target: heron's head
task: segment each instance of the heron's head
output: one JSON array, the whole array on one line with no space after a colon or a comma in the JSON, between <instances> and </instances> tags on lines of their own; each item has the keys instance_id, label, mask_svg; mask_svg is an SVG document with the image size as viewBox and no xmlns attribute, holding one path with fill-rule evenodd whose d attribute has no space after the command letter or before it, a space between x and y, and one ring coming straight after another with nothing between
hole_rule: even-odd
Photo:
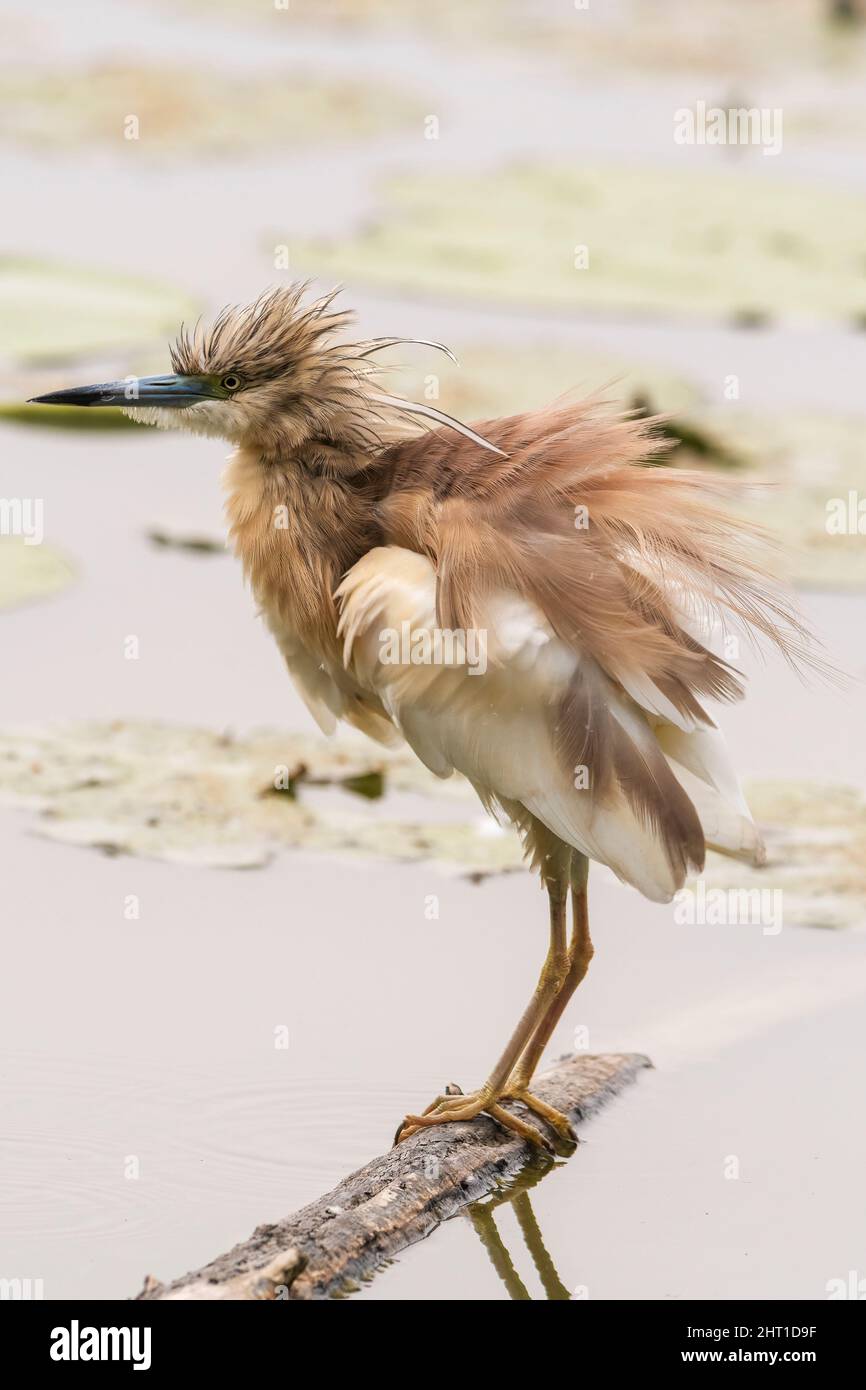
<instances>
[{"instance_id":1,"label":"heron's head","mask_svg":"<svg viewBox=\"0 0 866 1390\"><path fill-rule=\"evenodd\" d=\"M71 388L34 398L34 403L87 406L119 406L137 422L213 436L257 448L265 458L280 458L301 449L321 462L352 470L362 456L412 432L418 415L455 429L495 452L502 452L465 426L432 408L382 393L373 356L384 347L413 340L389 337L354 343L342 341L338 335L352 322L352 314L331 309L335 292L310 303L304 303L306 284L270 290L249 306L225 308L209 328L182 329L171 352L172 373Z\"/></svg>"},{"instance_id":2,"label":"heron's head","mask_svg":"<svg viewBox=\"0 0 866 1390\"><path fill-rule=\"evenodd\" d=\"M137 422L220 437L236 443L271 441L279 437L282 444L296 445L322 424L323 405L336 406L357 383L328 339L351 320L350 314L328 312L333 295L304 306L303 285L269 291L249 306L225 308L209 328L182 329L171 351L171 373L76 387L35 398L36 403L75 405L86 407L119 406Z\"/></svg>"}]
</instances>

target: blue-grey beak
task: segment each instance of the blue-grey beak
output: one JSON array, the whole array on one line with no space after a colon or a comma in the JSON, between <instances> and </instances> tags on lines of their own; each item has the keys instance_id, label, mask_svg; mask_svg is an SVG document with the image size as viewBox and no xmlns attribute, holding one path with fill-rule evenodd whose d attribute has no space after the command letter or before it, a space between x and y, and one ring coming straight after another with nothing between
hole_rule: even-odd
<instances>
[{"instance_id":1,"label":"blue-grey beak","mask_svg":"<svg viewBox=\"0 0 866 1390\"><path fill-rule=\"evenodd\" d=\"M201 376L166 375L137 378L60 390L33 399L27 403L88 406L132 406L185 407L209 399L224 399L228 394L213 379Z\"/></svg>"}]
</instances>

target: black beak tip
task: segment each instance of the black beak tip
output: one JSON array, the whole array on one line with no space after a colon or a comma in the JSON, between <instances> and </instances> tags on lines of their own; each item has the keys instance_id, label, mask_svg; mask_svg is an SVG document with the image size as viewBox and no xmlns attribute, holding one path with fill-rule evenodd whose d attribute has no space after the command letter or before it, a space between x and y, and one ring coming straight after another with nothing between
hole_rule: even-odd
<instances>
[{"instance_id":1,"label":"black beak tip","mask_svg":"<svg viewBox=\"0 0 866 1390\"><path fill-rule=\"evenodd\" d=\"M86 406L111 403L107 395L108 387L77 387L48 393L28 400L26 404L65 405Z\"/></svg>"},{"instance_id":2,"label":"black beak tip","mask_svg":"<svg viewBox=\"0 0 866 1390\"><path fill-rule=\"evenodd\" d=\"M66 403L67 392L53 392L41 396L28 399L26 404L57 404Z\"/></svg>"}]
</instances>

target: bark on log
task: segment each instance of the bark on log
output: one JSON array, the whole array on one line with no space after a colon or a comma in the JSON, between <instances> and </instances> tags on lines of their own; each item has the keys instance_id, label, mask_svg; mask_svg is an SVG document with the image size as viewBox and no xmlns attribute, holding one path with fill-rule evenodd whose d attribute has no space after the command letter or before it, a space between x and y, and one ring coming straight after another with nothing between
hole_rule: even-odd
<instances>
[{"instance_id":1,"label":"bark on log","mask_svg":"<svg viewBox=\"0 0 866 1390\"><path fill-rule=\"evenodd\" d=\"M529 1143L483 1114L474 1120L427 1128L350 1175L326 1195L277 1223L259 1226L248 1239L203 1267L165 1285L147 1275L139 1300L305 1300L344 1295L399 1251L429 1235L441 1222L502 1186L528 1163L549 1164L551 1160ZM579 1124L652 1063L640 1054L574 1055L560 1060L533 1084L533 1091ZM509 1105L523 1118L544 1127L524 1109Z\"/></svg>"}]
</instances>

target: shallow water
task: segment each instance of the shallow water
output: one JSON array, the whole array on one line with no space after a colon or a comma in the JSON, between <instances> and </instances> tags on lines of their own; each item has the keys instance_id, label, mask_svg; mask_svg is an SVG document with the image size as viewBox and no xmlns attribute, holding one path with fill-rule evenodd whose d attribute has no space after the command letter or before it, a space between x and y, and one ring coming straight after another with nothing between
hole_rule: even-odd
<instances>
[{"instance_id":1,"label":"shallow water","mask_svg":"<svg viewBox=\"0 0 866 1390\"><path fill-rule=\"evenodd\" d=\"M17 816L5 820L3 877L7 946L0 1005L4 1268L44 1281L46 1296L131 1294L146 1272L169 1278L314 1197L386 1146L399 1116L454 1078L469 1086L484 1073L528 992L545 945L541 895L528 877L490 880L477 887L421 866L361 866L292 855L263 871L197 871L43 844ZM858 1114L866 1068L860 1040L866 981L862 931L833 933L791 928L765 938L758 928L676 927L671 913L598 876L591 898L597 960L550 1047L552 1055L571 1046L576 1026L587 1030L590 1048L647 1050L657 1065L583 1130L584 1146L531 1193L531 1203L568 1289L587 1284L591 1296L821 1296L825 1282L855 1266L866 1228L858 1190L866 1148ZM363 1293L367 1297L507 1296L470 1224L461 1217L402 1258ZM124 898L133 891L141 898L141 920L124 920ZM423 904L431 891L440 894L440 921L426 921ZM741 1163L738 1182L723 1176L731 1155ZM288 1048L274 1048L274 1029L288 1028ZM496 1220L508 1230L513 1214L501 1209Z\"/></svg>"},{"instance_id":2,"label":"shallow water","mask_svg":"<svg viewBox=\"0 0 866 1390\"><path fill-rule=\"evenodd\" d=\"M207 871L102 855L41 840L27 814L4 812L0 826L4 967L0 984L0 1218L4 1276L43 1278L46 1296L134 1294L146 1272L169 1279L313 1197L387 1145L399 1118L453 1079L468 1087L484 1075L527 997L545 949L544 901L529 876L469 883L420 865L357 864L284 854L265 870ZM556 1277L529 1241L553 1291L601 1297L823 1296L827 1280L863 1264L863 1088L864 932L686 927L597 872L590 883L596 961L550 1048L555 1055L584 1027L592 1050L644 1050L657 1065L588 1126L579 1152L520 1199L484 1217L460 1217L402 1256L360 1298L519 1297L496 1273L491 1251L533 1297L546 1291L524 1237L534 1213ZM155 717L218 726L309 725L230 559L153 549L143 533L165 517L219 527L220 444L152 434L91 438L4 427L3 494L45 497L46 536L79 564L79 580L62 596L3 617L2 725L68 718ZM344 231L369 212L373 177L419 157L414 131L352 149L236 165L130 166L128 154L14 155L5 160L5 248L175 278L213 303L254 292L271 279L273 230ZM671 91L664 81L645 85L652 118L636 124L616 82L591 91L526 73L518 55L448 55L424 37L354 38L308 34L275 46L272 36L94 0L87 25L56 4L39 23L52 60L94 59L131 43L156 58L194 44L197 58L250 69L285 61L402 74L448 112L452 136L432 156L452 164L552 151L572 157L632 152L668 159ZM711 391L735 361L753 407L863 411L863 339L838 328L741 334L707 324L654 325L404 301L355 295L367 329L471 341L570 343L689 370ZM745 772L866 783L862 689L805 688L775 664L756 672L750 701L725 718L734 755ZM805 605L817 629L855 676L866 670L866 603L862 596L807 595ZM791 147L781 171L864 177L854 157ZM122 659L128 633L140 637L140 660ZM124 919L125 897L140 897L141 920ZM429 893L440 897L439 921L424 917ZM277 1050L274 1030L285 1026L289 1047ZM495 1249L491 1219L508 1253Z\"/></svg>"}]
</instances>

